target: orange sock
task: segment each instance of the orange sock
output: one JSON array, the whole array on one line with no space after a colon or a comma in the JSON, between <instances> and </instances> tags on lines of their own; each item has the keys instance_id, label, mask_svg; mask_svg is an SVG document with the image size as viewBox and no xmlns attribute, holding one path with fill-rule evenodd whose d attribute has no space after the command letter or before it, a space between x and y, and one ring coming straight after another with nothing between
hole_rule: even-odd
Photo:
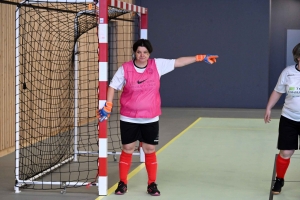
<instances>
[{"instance_id":1,"label":"orange sock","mask_svg":"<svg viewBox=\"0 0 300 200\"><path fill-rule=\"evenodd\" d=\"M120 156L119 167L119 173L120 181L123 181L126 185L127 183L127 176L130 169L132 158L132 154L129 154L123 151L122 151Z\"/></svg>"},{"instance_id":2,"label":"orange sock","mask_svg":"<svg viewBox=\"0 0 300 200\"><path fill-rule=\"evenodd\" d=\"M151 183L156 181L157 171L157 161L156 154L154 151L153 153L147 154L145 154L145 164L148 175L148 185L151 184Z\"/></svg>"},{"instance_id":3,"label":"orange sock","mask_svg":"<svg viewBox=\"0 0 300 200\"><path fill-rule=\"evenodd\" d=\"M276 164L276 174L278 175L275 175L279 178L284 178L285 174L290 163L290 157L289 159L285 159L280 156L280 153L277 157Z\"/></svg>"}]
</instances>

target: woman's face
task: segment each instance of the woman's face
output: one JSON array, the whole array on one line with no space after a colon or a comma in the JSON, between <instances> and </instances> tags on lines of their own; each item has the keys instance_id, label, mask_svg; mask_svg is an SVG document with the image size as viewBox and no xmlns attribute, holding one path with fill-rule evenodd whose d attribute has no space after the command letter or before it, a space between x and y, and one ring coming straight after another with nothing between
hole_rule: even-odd
<instances>
[{"instance_id":1,"label":"woman's face","mask_svg":"<svg viewBox=\"0 0 300 200\"><path fill-rule=\"evenodd\" d=\"M135 53L135 59L140 62L143 63L147 62L150 56L150 54L147 49L147 48L139 46Z\"/></svg>"}]
</instances>

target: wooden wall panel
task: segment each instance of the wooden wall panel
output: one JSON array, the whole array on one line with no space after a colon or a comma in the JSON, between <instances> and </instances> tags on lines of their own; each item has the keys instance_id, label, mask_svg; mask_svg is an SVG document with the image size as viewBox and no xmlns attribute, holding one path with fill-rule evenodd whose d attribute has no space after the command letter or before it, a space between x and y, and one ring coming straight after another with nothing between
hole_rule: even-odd
<instances>
[{"instance_id":1,"label":"wooden wall panel","mask_svg":"<svg viewBox=\"0 0 300 200\"><path fill-rule=\"evenodd\" d=\"M15 14L16 6L9 4L4 4L0 3L0 157L9 153L13 152L15 149Z\"/></svg>"}]
</instances>

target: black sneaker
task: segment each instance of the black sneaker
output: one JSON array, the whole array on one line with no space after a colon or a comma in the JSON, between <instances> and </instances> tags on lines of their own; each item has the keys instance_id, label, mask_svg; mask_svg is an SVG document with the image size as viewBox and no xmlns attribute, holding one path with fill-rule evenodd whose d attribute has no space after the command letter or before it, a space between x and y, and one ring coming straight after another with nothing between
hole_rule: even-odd
<instances>
[{"instance_id":1,"label":"black sneaker","mask_svg":"<svg viewBox=\"0 0 300 200\"><path fill-rule=\"evenodd\" d=\"M147 189L147 193L153 196L160 196L160 192L157 187L157 184L154 182L153 182L149 185L148 185Z\"/></svg>"},{"instance_id":2,"label":"black sneaker","mask_svg":"<svg viewBox=\"0 0 300 200\"><path fill-rule=\"evenodd\" d=\"M122 181L121 180L118 184L118 186L116 190L115 189L115 194L118 195L122 195L127 192L127 184L126 184Z\"/></svg>"},{"instance_id":3,"label":"black sneaker","mask_svg":"<svg viewBox=\"0 0 300 200\"><path fill-rule=\"evenodd\" d=\"M272 193L276 195L280 193L282 188L284 185L284 179L282 178L277 178L277 176L274 184L272 188Z\"/></svg>"}]
</instances>

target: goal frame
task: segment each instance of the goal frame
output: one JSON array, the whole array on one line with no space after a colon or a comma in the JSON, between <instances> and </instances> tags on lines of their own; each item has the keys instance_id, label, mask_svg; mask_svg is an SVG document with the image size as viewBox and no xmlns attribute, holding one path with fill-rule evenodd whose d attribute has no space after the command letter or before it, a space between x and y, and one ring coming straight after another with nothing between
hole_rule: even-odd
<instances>
[{"instance_id":1,"label":"goal frame","mask_svg":"<svg viewBox=\"0 0 300 200\"><path fill-rule=\"evenodd\" d=\"M148 9L146 8L117 0L100 0L96 1L90 0L47 0L43 1L37 0L25 0L18 5L26 4L26 2L32 3L51 2L78 3L88 3L95 4L99 10L97 10L99 19L98 20L98 72L99 77L98 84L98 107L99 109L103 107L106 101L108 84L108 68L109 70L108 62L109 58L108 51L109 46L108 43L108 8L113 7L129 11L138 14L140 17L140 39L147 39L148 31ZM108 151L107 126L107 122L106 120L102 122L98 122L98 144L99 148L97 153L98 155L98 174L97 183L92 185L98 187L98 196L106 196L108 191L108 177L107 168L108 162L107 158L109 153ZM14 188L16 193L21 192L19 187L26 183L34 183L32 182L43 184L33 179L39 178L50 171L59 167L65 163L72 160L76 161L78 152L76 152L76 147L74 155L66 160L33 177L28 180L19 180L19 156L20 142L19 133L20 129L19 124L19 114L20 110L19 105L19 91L20 87L17 83L19 83L19 49L16 48L16 88L16 138L15 142L16 148L15 154L16 158L15 171L16 184ZM140 145L139 149L139 153L134 153L140 156L140 162L145 162L144 153ZM19 34L18 30L19 24L18 20L16 20L16 47L19 46L18 34ZM80 182L67 182L63 184L73 185ZM17 6L16 13L16 19L18 19L19 11ZM61 182L52 182L53 185L61 185ZM75 116L75 128L76 126L76 114ZM87 183L82 183L82 185L87 185ZM75 97L75 105L77 104ZM76 137L76 129L75 131L75 139ZM76 68L76 61L75 66Z\"/></svg>"},{"instance_id":2,"label":"goal frame","mask_svg":"<svg viewBox=\"0 0 300 200\"><path fill-rule=\"evenodd\" d=\"M99 52L99 89L98 93L99 105L99 110L103 107L105 103L107 98L108 78L108 22L108 6L114 7L134 12L140 15L140 39L147 39L148 25L148 12L147 8L142 7L127 3L117 0L99 0L97 5L99 9L99 22L98 26ZM106 187L99 187L99 195L107 195L107 154L108 156L107 147L107 121L105 120L102 122L98 122L99 146L99 168L98 185L106 185ZM143 162L145 161L144 152L140 146L140 161Z\"/></svg>"}]
</instances>

